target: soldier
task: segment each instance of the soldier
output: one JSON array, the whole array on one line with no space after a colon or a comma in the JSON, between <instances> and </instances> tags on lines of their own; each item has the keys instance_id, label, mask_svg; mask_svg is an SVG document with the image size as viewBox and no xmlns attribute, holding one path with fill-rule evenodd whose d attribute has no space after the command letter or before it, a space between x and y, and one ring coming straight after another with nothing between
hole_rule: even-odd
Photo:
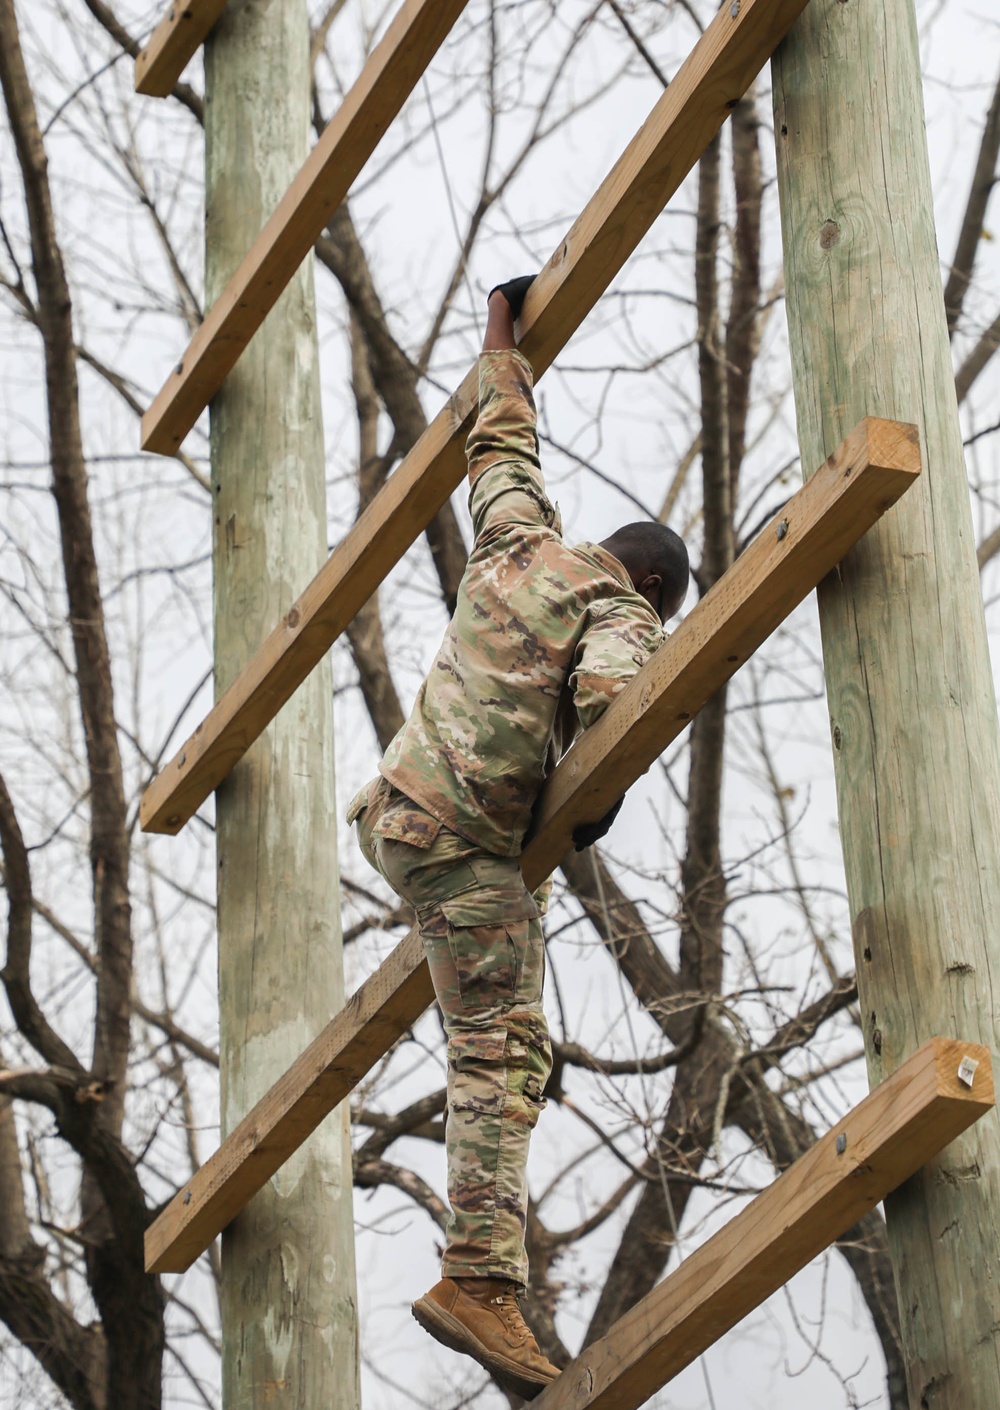
<instances>
[{"instance_id":1,"label":"soldier","mask_svg":"<svg viewBox=\"0 0 1000 1410\"><path fill-rule=\"evenodd\" d=\"M378 776L355 798L348 813L368 862L414 907L448 1041L447 1161L451 1214L440 1282L413 1305L414 1316L438 1341L474 1357L509 1391L530 1399L560 1373L541 1353L520 1312L516 1296L525 1286L526 1161L530 1134L542 1109L552 1058L542 1006L544 959L539 903L524 887L518 859L537 796L548 773L580 728L591 725L663 640L662 624L681 607L689 583L688 553L676 533L650 521L627 525L599 544L564 545L558 511L546 496L539 463L531 366L515 348L514 326L531 277L492 290L480 368L479 417L467 443L474 542L453 620L408 720L387 749ZM575 831L578 848L607 832L617 808L598 823Z\"/></svg>"}]
</instances>

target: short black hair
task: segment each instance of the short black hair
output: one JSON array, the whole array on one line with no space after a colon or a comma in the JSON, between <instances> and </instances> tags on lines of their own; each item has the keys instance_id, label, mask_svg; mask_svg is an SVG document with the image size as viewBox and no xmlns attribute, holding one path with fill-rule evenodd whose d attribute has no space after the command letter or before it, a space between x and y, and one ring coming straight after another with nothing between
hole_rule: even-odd
<instances>
[{"instance_id":1,"label":"short black hair","mask_svg":"<svg viewBox=\"0 0 1000 1410\"><path fill-rule=\"evenodd\" d=\"M600 544L620 560L629 572L659 574L662 579L664 594L669 598L686 593L690 572L688 551L681 537L670 528L658 522L647 520L625 524Z\"/></svg>"}]
</instances>

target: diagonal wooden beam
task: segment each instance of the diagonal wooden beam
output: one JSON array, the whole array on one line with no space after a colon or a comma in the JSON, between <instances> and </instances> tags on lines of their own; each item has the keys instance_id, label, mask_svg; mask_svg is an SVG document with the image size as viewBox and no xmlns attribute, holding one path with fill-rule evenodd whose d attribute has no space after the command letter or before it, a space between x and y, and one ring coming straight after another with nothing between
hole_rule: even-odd
<instances>
[{"instance_id":1,"label":"diagonal wooden beam","mask_svg":"<svg viewBox=\"0 0 1000 1410\"><path fill-rule=\"evenodd\" d=\"M634 1410L669 1381L995 1104L989 1050L983 1046L937 1037L927 1042L792 1166L595 1342L534 1402L540 1410ZM971 1076L963 1081L963 1062L975 1065Z\"/></svg>"},{"instance_id":2,"label":"diagonal wooden beam","mask_svg":"<svg viewBox=\"0 0 1000 1410\"><path fill-rule=\"evenodd\" d=\"M139 814L144 831L175 833L183 826L283 705L464 477L464 441L476 411L477 383L473 369L288 614L145 793ZM803 8L806 0L746 0L720 11L605 181L549 260L528 295L520 327L521 345L539 378L617 274L776 45ZM147 416L152 418L171 386L189 376L186 372L168 384ZM233 281L253 282L238 270ZM256 245L245 263L258 259ZM172 452L177 441L158 447ZM204 326L191 348L206 336Z\"/></svg>"},{"instance_id":3,"label":"diagonal wooden beam","mask_svg":"<svg viewBox=\"0 0 1000 1410\"><path fill-rule=\"evenodd\" d=\"M134 79L136 91L147 96L166 97L170 95L187 64L213 28L225 7L226 0L173 0L167 14L154 31L149 41L136 58Z\"/></svg>"},{"instance_id":4,"label":"diagonal wooden beam","mask_svg":"<svg viewBox=\"0 0 1000 1410\"><path fill-rule=\"evenodd\" d=\"M525 877L544 879L557 867L579 822L599 818L645 772L690 720L910 485L920 473L919 437L916 426L869 417L862 421L740 556L591 729L572 748L550 778L536 808L533 831L521 857Z\"/></svg>"},{"instance_id":5,"label":"diagonal wooden beam","mask_svg":"<svg viewBox=\"0 0 1000 1410\"><path fill-rule=\"evenodd\" d=\"M200 326L176 367L142 419L142 449L173 455L309 252L460 15L468 0L404 0L388 31L370 55L362 71L286 193Z\"/></svg>"},{"instance_id":6,"label":"diagonal wooden beam","mask_svg":"<svg viewBox=\"0 0 1000 1410\"><path fill-rule=\"evenodd\" d=\"M915 427L870 418L862 423L748 548L555 770L541 798L535 831L521 858L526 885L538 886L569 849L573 827L602 815L609 803L642 774L691 717L917 477L920 462ZM184 1271L380 1056L414 1023L432 998L419 937L412 931L163 1211L146 1233L146 1258L149 1271Z\"/></svg>"},{"instance_id":7,"label":"diagonal wooden beam","mask_svg":"<svg viewBox=\"0 0 1000 1410\"><path fill-rule=\"evenodd\" d=\"M470 373L463 385L348 532L331 557L179 751L150 784L140 801L140 820L143 831L175 834L216 788L323 656L448 497L465 472L464 433L453 435L453 417L470 424L477 395L475 373Z\"/></svg>"}]
</instances>

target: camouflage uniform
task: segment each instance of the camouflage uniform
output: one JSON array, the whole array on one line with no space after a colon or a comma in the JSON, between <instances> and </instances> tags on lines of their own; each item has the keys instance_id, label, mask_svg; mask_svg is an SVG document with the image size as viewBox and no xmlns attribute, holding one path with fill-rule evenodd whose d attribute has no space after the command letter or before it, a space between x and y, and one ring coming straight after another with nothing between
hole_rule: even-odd
<instances>
[{"instance_id":1,"label":"camouflage uniform","mask_svg":"<svg viewBox=\"0 0 1000 1410\"><path fill-rule=\"evenodd\" d=\"M413 903L448 1038L448 1190L452 1211L442 1275L528 1279L524 1241L528 1139L542 1106L551 1055L541 1001L544 959L539 903L524 887L517 858L544 778L580 727L592 724L663 639L659 618L633 587L621 562L596 544L564 545L558 512L546 496L539 463L530 364L514 350L482 354L480 362L480 413L467 445L474 543L452 622L408 720L387 749L378 777L352 803L348 820L357 820L362 851L398 894Z\"/></svg>"}]
</instances>

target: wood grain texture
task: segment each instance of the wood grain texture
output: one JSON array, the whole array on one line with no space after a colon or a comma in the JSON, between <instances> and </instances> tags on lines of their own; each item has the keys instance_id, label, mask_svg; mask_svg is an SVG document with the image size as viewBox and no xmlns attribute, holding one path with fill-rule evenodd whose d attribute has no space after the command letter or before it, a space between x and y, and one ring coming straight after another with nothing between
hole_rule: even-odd
<instances>
[{"instance_id":1,"label":"wood grain texture","mask_svg":"<svg viewBox=\"0 0 1000 1410\"><path fill-rule=\"evenodd\" d=\"M818 595L843 853L870 1080L878 1083L933 1032L957 1031L996 1050L1000 1037L998 918L1000 911L1000 740L941 281L924 125L918 38L912 0L813 1L773 62L775 133L792 369L802 465L814 465L878 395L880 411L918 424L926 470L914 492L850 554ZM902 1340L912 1403L940 1410L1000 1404L1000 1351L996 1283L974 1271L1000 1265L1000 1122L994 1114L887 1204L888 1234L899 1291Z\"/></svg>"},{"instance_id":2,"label":"wood grain texture","mask_svg":"<svg viewBox=\"0 0 1000 1410\"><path fill-rule=\"evenodd\" d=\"M174 0L167 13L135 60L134 82L136 91L147 96L166 97L171 94L185 67L209 34L225 7L227 0Z\"/></svg>"},{"instance_id":3,"label":"wood grain texture","mask_svg":"<svg viewBox=\"0 0 1000 1410\"><path fill-rule=\"evenodd\" d=\"M172 373L142 419L142 449L173 455L230 371L342 200L465 7L467 0L404 0L388 31L370 55L360 75L208 314Z\"/></svg>"},{"instance_id":4,"label":"wood grain texture","mask_svg":"<svg viewBox=\"0 0 1000 1410\"><path fill-rule=\"evenodd\" d=\"M176 833L204 801L280 706L293 692L464 477L463 446L476 410L477 378L473 369L294 607L267 639L258 654L146 791L139 810L143 831ZM520 326L520 345L539 379L605 290L682 181L806 0L744 0L735 17L725 7L711 24L616 165L529 290ZM204 327L194 341L202 346Z\"/></svg>"},{"instance_id":5,"label":"wood grain texture","mask_svg":"<svg viewBox=\"0 0 1000 1410\"><path fill-rule=\"evenodd\" d=\"M521 859L525 883L532 889L541 883L569 848L573 829L579 822L595 820L681 730L700 706L837 561L851 543L912 484L920 468L912 427L866 419L751 545L554 772L541 796L537 828ZM147 1266L153 1271L179 1271L187 1267L369 1068L417 1018L433 997L419 940L414 930L191 1180L146 1233Z\"/></svg>"},{"instance_id":6,"label":"wood grain texture","mask_svg":"<svg viewBox=\"0 0 1000 1410\"><path fill-rule=\"evenodd\" d=\"M217 797L216 838L218 893L220 1109L222 1138L227 1137L344 1004L338 873L332 668L327 659L248 751ZM316 571L326 559L326 483L313 267L305 262L286 286L271 324L215 398L211 411L213 601L216 684L229 681L250 660L268 627L290 605L302 571ZM297 1369L285 1405L359 1410L352 1160L346 1108L332 1114L224 1234L221 1253L220 1313L222 1402L242 1410L267 1410L290 1365ZM271 210L310 148L309 21L304 0L231 0L206 44L206 286L210 294L221 289L244 253L247 225ZM283 408L280 416L260 417L263 402Z\"/></svg>"},{"instance_id":7,"label":"wood grain texture","mask_svg":"<svg viewBox=\"0 0 1000 1410\"><path fill-rule=\"evenodd\" d=\"M583 1352L535 1402L539 1410L635 1410L971 1124L994 1106L989 1049L944 1038L930 1040L762 1193L614 1325L607 1335ZM959 1064L966 1055L978 1064L971 1089L957 1078Z\"/></svg>"},{"instance_id":8,"label":"wood grain texture","mask_svg":"<svg viewBox=\"0 0 1000 1410\"><path fill-rule=\"evenodd\" d=\"M147 1272L178 1272L187 1269L331 1110L338 1105L434 999L418 933L414 930L396 947L380 967L347 1002L339 1014L307 1048L148 1229L145 1244Z\"/></svg>"}]
</instances>

